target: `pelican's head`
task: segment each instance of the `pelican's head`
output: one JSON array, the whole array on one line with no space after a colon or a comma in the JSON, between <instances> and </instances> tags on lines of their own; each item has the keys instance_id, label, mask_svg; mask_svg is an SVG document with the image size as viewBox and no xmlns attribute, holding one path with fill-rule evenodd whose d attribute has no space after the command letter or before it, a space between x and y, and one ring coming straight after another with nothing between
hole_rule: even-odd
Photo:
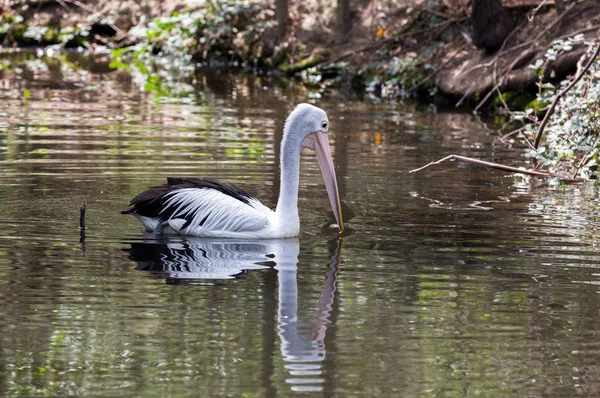
<instances>
[{"instance_id":1,"label":"pelican's head","mask_svg":"<svg viewBox=\"0 0 600 398\"><path fill-rule=\"evenodd\" d=\"M318 161L326 186L333 212L340 229L340 234L344 230L341 207L335 172L328 140L327 134L329 127L329 123L327 115L324 110L309 104L304 103L298 105L290 115L286 121L284 131L284 136L299 144L301 148L307 148L316 151Z\"/></svg>"}]
</instances>

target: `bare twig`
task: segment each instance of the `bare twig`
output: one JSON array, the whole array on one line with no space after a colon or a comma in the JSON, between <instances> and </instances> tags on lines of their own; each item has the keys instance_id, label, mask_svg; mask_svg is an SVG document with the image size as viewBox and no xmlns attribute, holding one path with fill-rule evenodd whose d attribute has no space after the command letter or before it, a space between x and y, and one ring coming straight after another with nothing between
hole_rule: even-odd
<instances>
[{"instance_id":1,"label":"bare twig","mask_svg":"<svg viewBox=\"0 0 600 398\"><path fill-rule=\"evenodd\" d=\"M487 68L494 65L497 65L499 58L509 53L517 50L524 47L532 45L534 42L533 40L528 42L520 44L509 49L504 51L500 51L490 62L483 64L479 64L474 66L470 68L466 71L460 74L464 75L483 67ZM473 112L477 112L477 111L481 105L486 102L493 93L495 91L500 88L501 84L500 83L496 83L493 88L489 91L487 95ZM473 94L473 90L467 91L455 105L455 107L459 107L464 101L467 97ZM496 81L495 77L493 81Z\"/></svg>"},{"instance_id":2,"label":"bare twig","mask_svg":"<svg viewBox=\"0 0 600 398\"><path fill-rule=\"evenodd\" d=\"M472 94L473 94L473 92L472 90L468 90L460 99L455 105L456 109L457 108L464 102L464 100Z\"/></svg>"},{"instance_id":3,"label":"bare twig","mask_svg":"<svg viewBox=\"0 0 600 398\"><path fill-rule=\"evenodd\" d=\"M508 68L504 73L505 75L511 71L515 66L517 64L524 58L529 55L532 50L535 49L540 39L547 33L567 15L576 4L572 4L565 12L561 14L544 29L531 41L530 48L522 53L519 57L510 64Z\"/></svg>"},{"instance_id":4,"label":"bare twig","mask_svg":"<svg viewBox=\"0 0 600 398\"><path fill-rule=\"evenodd\" d=\"M505 48L510 39L525 25L522 24L515 27L504 40L499 50L498 49L498 53L502 52ZM498 54L495 58L494 67L494 74L493 76L495 85L497 82L497 76L499 61ZM499 90L498 90L498 91L501 97L501 94Z\"/></svg>"},{"instance_id":5,"label":"bare twig","mask_svg":"<svg viewBox=\"0 0 600 398\"><path fill-rule=\"evenodd\" d=\"M327 65L333 63L338 62L350 56L366 51L372 50L376 50L386 44L398 39L397 35L383 40L378 41L373 44L364 45L357 48L353 50L348 51L340 55L330 59L326 59L314 65L315 66Z\"/></svg>"},{"instance_id":6,"label":"bare twig","mask_svg":"<svg viewBox=\"0 0 600 398\"><path fill-rule=\"evenodd\" d=\"M478 69L491 67L495 63L501 58L515 51L531 45L535 42L535 40L531 40L519 44L504 50L501 48L493 59L486 63L482 63L475 65L464 71L459 75L461 76L466 75ZM569 38L579 34L597 30L600 29L600 25L594 25L594 26L583 28L558 37L554 40L561 40Z\"/></svg>"},{"instance_id":7,"label":"bare twig","mask_svg":"<svg viewBox=\"0 0 600 398\"><path fill-rule=\"evenodd\" d=\"M490 62L478 64L468 69L459 75L462 76L470 73L475 70L482 68L488 68L494 64L500 58L508 54L520 49L524 47L530 46L534 41L532 40L514 46L508 49L498 52L494 58Z\"/></svg>"},{"instance_id":8,"label":"bare twig","mask_svg":"<svg viewBox=\"0 0 600 398\"><path fill-rule=\"evenodd\" d=\"M410 21L392 36L385 39L364 45L358 47L352 50L347 51L335 57L322 60L313 66L315 67L319 67L323 65L327 65L333 63L338 62L346 58L365 51L372 51L377 50L385 45L389 43L397 40L405 34L411 34L407 32L416 24L417 18L415 18ZM333 48L330 53L335 53L337 49Z\"/></svg>"},{"instance_id":9,"label":"bare twig","mask_svg":"<svg viewBox=\"0 0 600 398\"><path fill-rule=\"evenodd\" d=\"M534 149L535 151L535 149L531 143L524 134L522 137L523 139L529 147L530 149ZM535 169L537 169L539 165L540 164L536 164L535 167Z\"/></svg>"},{"instance_id":10,"label":"bare twig","mask_svg":"<svg viewBox=\"0 0 600 398\"><path fill-rule=\"evenodd\" d=\"M56 0L56 1L60 6L64 8L68 11L72 11L71 10L62 0Z\"/></svg>"},{"instance_id":11,"label":"bare twig","mask_svg":"<svg viewBox=\"0 0 600 398\"><path fill-rule=\"evenodd\" d=\"M95 11L86 5L76 0L62 0L65 1L67 3L69 3L79 7L91 13L94 13Z\"/></svg>"},{"instance_id":12,"label":"bare twig","mask_svg":"<svg viewBox=\"0 0 600 398\"><path fill-rule=\"evenodd\" d=\"M537 133L535 138L534 147L538 148L542 138L544 130L559 101L583 76L591 66L596 59L600 53L600 44L593 53L587 63L579 72L570 84L558 93L555 97L553 101L545 115L540 125Z\"/></svg>"},{"instance_id":13,"label":"bare twig","mask_svg":"<svg viewBox=\"0 0 600 398\"><path fill-rule=\"evenodd\" d=\"M483 106L492 95L495 92L500 89L501 84L500 82L494 85L494 86L479 103L475 108L474 107L473 113L477 113L479 109Z\"/></svg>"},{"instance_id":14,"label":"bare twig","mask_svg":"<svg viewBox=\"0 0 600 398\"><path fill-rule=\"evenodd\" d=\"M537 46L538 41L567 15L576 5L572 4L561 14L532 40L528 48L524 51L506 68L502 72L502 79L491 89L480 103L475 107L474 112L476 112L485 104L492 94L504 84L508 75L515 67L518 64L527 57L531 56Z\"/></svg>"},{"instance_id":15,"label":"bare twig","mask_svg":"<svg viewBox=\"0 0 600 398\"><path fill-rule=\"evenodd\" d=\"M573 174L574 179L579 172L579 171L587 161L589 161L593 155L593 150L592 152L583 157L576 168ZM600 136L597 136L595 140L593 146L592 144L592 148L595 148L600 140Z\"/></svg>"},{"instance_id":16,"label":"bare twig","mask_svg":"<svg viewBox=\"0 0 600 398\"><path fill-rule=\"evenodd\" d=\"M79 229L82 231L84 231L86 227L85 222L85 216L86 212L87 202L85 199L80 208L80 224Z\"/></svg>"},{"instance_id":17,"label":"bare twig","mask_svg":"<svg viewBox=\"0 0 600 398\"><path fill-rule=\"evenodd\" d=\"M419 168L409 171L409 173L414 173L434 165L447 161L461 160L462 161L486 167L521 174L528 175L540 178L560 178L563 182L570 183L582 183L588 180L582 178L576 179L565 179L560 177L555 174L522 169L510 166L494 163L484 161L459 155L451 154L437 161L431 162Z\"/></svg>"},{"instance_id":18,"label":"bare twig","mask_svg":"<svg viewBox=\"0 0 600 398\"><path fill-rule=\"evenodd\" d=\"M542 1L536 8L532 10L531 14L528 16L528 20L531 22L534 18L537 13L542 7L546 2L548 0L542 0ZM559 13L564 11L564 6L563 8Z\"/></svg>"},{"instance_id":19,"label":"bare twig","mask_svg":"<svg viewBox=\"0 0 600 398\"><path fill-rule=\"evenodd\" d=\"M504 141L507 138L511 137L511 136L519 133L525 130L526 126L522 126L522 127L516 129L504 135L500 138L500 141Z\"/></svg>"},{"instance_id":20,"label":"bare twig","mask_svg":"<svg viewBox=\"0 0 600 398\"><path fill-rule=\"evenodd\" d=\"M574 31L571 32L562 36L557 37L555 40L561 40L572 37L578 34L585 33L596 30L600 29L600 25L592 25L594 26L584 28Z\"/></svg>"},{"instance_id":21,"label":"bare twig","mask_svg":"<svg viewBox=\"0 0 600 398\"><path fill-rule=\"evenodd\" d=\"M69 7L64 3L68 3L78 7L94 15L90 17L91 22L88 23L88 26L99 21L100 17L106 12L97 12L93 9L85 4L77 0L56 0L62 7L70 11ZM113 29L120 35L124 34L123 30L122 30L114 24L108 22L108 25Z\"/></svg>"},{"instance_id":22,"label":"bare twig","mask_svg":"<svg viewBox=\"0 0 600 398\"><path fill-rule=\"evenodd\" d=\"M513 114L513 113L508 106L504 99L502 95L502 93L498 88L496 91L498 95L498 97L502 103L507 113L512 116Z\"/></svg>"}]
</instances>

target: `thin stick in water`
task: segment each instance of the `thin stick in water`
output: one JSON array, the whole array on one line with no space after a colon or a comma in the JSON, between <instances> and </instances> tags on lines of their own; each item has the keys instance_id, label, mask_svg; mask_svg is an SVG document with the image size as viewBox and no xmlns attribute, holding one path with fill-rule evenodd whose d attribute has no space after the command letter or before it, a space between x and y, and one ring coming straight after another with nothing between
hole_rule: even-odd
<instances>
[{"instance_id":1,"label":"thin stick in water","mask_svg":"<svg viewBox=\"0 0 600 398\"><path fill-rule=\"evenodd\" d=\"M409 173L413 173L422 170L431 166L439 164L446 161L460 160L469 163L500 170L542 178L559 178L566 183L582 183L587 181L587 179L581 178L572 179L562 178L555 174L517 168L515 167L484 161L459 155L451 154L439 160L431 162L419 168L409 171Z\"/></svg>"},{"instance_id":2,"label":"thin stick in water","mask_svg":"<svg viewBox=\"0 0 600 398\"><path fill-rule=\"evenodd\" d=\"M86 237L85 232L86 225L85 221L85 217L87 205L87 199L86 201L85 199L80 208L80 221L79 225L80 237L81 249L85 254L85 241Z\"/></svg>"},{"instance_id":3,"label":"thin stick in water","mask_svg":"<svg viewBox=\"0 0 600 398\"><path fill-rule=\"evenodd\" d=\"M84 231L86 227L85 222L85 218L87 203L87 199L86 201L85 199L80 208L80 220L79 227L80 231Z\"/></svg>"}]
</instances>

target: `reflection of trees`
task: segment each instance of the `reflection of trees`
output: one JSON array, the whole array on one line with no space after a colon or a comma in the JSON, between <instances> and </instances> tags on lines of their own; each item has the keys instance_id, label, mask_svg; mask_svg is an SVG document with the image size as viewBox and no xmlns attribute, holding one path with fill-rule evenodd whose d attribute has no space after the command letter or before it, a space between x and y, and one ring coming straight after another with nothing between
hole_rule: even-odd
<instances>
[{"instance_id":1,"label":"reflection of trees","mask_svg":"<svg viewBox=\"0 0 600 398\"><path fill-rule=\"evenodd\" d=\"M532 200L522 187L511 188L513 178L471 167L452 165L414 176L407 175L406 171L435 158L442 145L444 153L494 153L505 158L501 148L493 149L493 138L485 133L474 137L474 128L460 129L456 118L438 114L427 123L420 114L408 120L400 114L399 121L410 120L400 129L394 128L396 115L391 116L389 121L375 121L359 112L345 112L344 128L359 131L360 135L350 134L346 156L353 159L347 171L353 188L344 198L357 214L347 223L350 229L360 229L359 235L346 238L354 265L363 270L365 283L354 286L353 306L340 304L344 317L337 325L359 316L370 328L354 329L354 333L368 335L371 329L386 330L387 335L404 343L404 349L418 351L420 355L414 361L427 366L406 371L435 393L450 391L460 394L477 391L545 391L572 391L576 382L565 383L564 377L571 379L571 366L586 363L588 375L597 369L597 362L583 346L586 336L597 328L594 286L580 287L577 281L598 280L593 275L597 258L579 250L594 242L594 233L584 233L595 225L596 209L582 209L581 202L565 205L563 217L539 219L527 216L528 203ZM370 345L364 361L371 365L370 376L386 372L385 365L398 362L400 354L388 355L389 347ZM501 196L509 196L510 202L492 203L493 211L466 210L468 204L476 200L496 200ZM586 213L591 216L577 223L581 231L564 229L569 219ZM347 351L349 339L337 327L336 344ZM435 210L422 196L438 199L446 205L445 209ZM391 309L383 316L372 312L378 305ZM566 245L554 244L557 232ZM418 346L410 346L411 337L418 338ZM343 299L350 294L347 288L341 287ZM585 388L595 389L589 377ZM575 193L585 203L591 203L583 195ZM365 304L357 306L358 295ZM570 354L575 345L579 355ZM418 197L408 196L412 190Z\"/></svg>"},{"instance_id":2,"label":"reflection of trees","mask_svg":"<svg viewBox=\"0 0 600 398\"><path fill-rule=\"evenodd\" d=\"M5 70L0 90L11 128L2 138L0 265L0 395L61 395L103 392L119 378L124 392L182 395L191 390L221 395L234 392L271 396L289 392L277 334L278 274L273 271L249 271L241 282L226 282L210 290L188 286L167 286L133 269L114 237L140 238L139 227L117 214L133 194L169 175L217 176L246 186L266 203L275 203L278 190L278 149L285 115L303 98L285 90L286 100L263 87L272 85L248 76L215 75L197 80L192 104L160 104L155 93L140 93L127 76L84 74L50 65L47 71L29 71L25 79ZM517 164L523 161L494 143L494 136L467 115L417 112L412 108L348 103L338 107L337 99L320 101L332 120L333 150L348 230L344 248L345 267L338 282L324 344L328 352L322 363L324 396L364 392L374 396L403 395L468 395L491 390L501 395L600 395L595 377L599 370L596 352L598 323L597 188L567 187L564 192L537 188L528 181L469 166L453 164L410 176L406 171L451 152ZM300 207L304 209L302 247L297 275L298 313L310 316L319 305L325 263L333 249L309 241L309 235L332 218L315 159L308 154L303 158ZM88 198L88 249L84 258L76 245L78 208ZM492 211L465 210L474 200L493 200L507 196L511 202L491 203ZM445 208L433 208L425 198L439 200ZM27 103L20 97L26 87L32 91Z\"/></svg>"},{"instance_id":3,"label":"reflection of trees","mask_svg":"<svg viewBox=\"0 0 600 398\"><path fill-rule=\"evenodd\" d=\"M258 370L248 359L261 356L256 334L244 332L261 329L260 310L248 317L244 313L250 308L260 307L261 299L251 292L260 284L260 275L248 275L249 284L243 287L238 284L215 289L210 292L193 289L166 290L131 267L115 249L89 245L84 262L76 251L66 251L41 242L39 251L20 247L13 252L21 257L2 267L14 268L0 288L3 301L12 305L0 307L3 320L1 344L4 349L2 375L9 378L0 387L3 395L14 395L19 387L30 394L47 392L62 395L91 390L104 390L120 378L137 389L156 390L158 381L168 378L181 383L176 389L184 388L183 380L190 380L195 390L213 383L216 391L227 392L227 384L220 374L220 370L227 370L230 382L240 386L245 384L248 374L256 374ZM240 296L237 309L226 304L231 294ZM231 339L225 347L217 342L220 335L228 335ZM248 360L237 365L236 358ZM112 287L105 283L115 281Z\"/></svg>"}]
</instances>

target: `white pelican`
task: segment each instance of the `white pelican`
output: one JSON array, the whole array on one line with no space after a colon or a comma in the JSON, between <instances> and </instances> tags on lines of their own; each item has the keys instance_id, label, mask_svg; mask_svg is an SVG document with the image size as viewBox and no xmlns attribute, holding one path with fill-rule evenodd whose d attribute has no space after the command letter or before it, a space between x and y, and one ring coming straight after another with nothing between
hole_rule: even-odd
<instances>
[{"instance_id":1,"label":"white pelican","mask_svg":"<svg viewBox=\"0 0 600 398\"><path fill-rule=\"evenodd\" d=\"M300 227L298 211L298 199L300 154L303 147L315 150L326 186L332 208L341 233L344 229L339 195L334 168L327 136L329 125L326 113L321 109L309 104L299 104L286 120L281 145L280 172L281 189L275 212L269 209L248 193L235 185L206 178L167 178L167 184L153 187L134 197L131 201L131 208L121 213L134 215L148 231L158 234L165 232L194 236L261 239L294 237L298 235Z\"/></svg>"}]
</instances>

